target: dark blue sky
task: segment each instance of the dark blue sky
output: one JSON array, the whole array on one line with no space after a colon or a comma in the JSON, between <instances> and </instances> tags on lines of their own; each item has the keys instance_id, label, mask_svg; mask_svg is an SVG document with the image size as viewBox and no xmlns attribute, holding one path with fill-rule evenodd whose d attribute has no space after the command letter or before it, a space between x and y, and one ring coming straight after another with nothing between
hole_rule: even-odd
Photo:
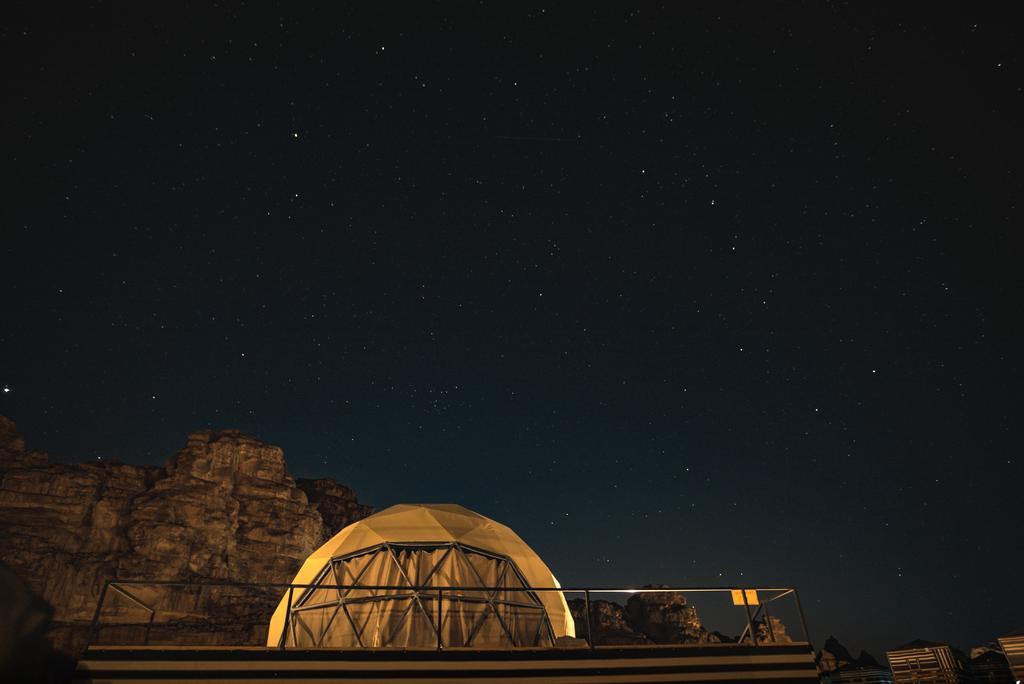
<instances>
[{"instance_id":1,"label":"dark blue sky","mask_svg":"<svg viewBox=\"0 0 1024 684\"><path fill-rule=\"evenodd\" d=\"M852 648L882 649L913 638L948 640L968 648L1019 626L1020 533L1021 277L1013 238L1019 225L1022 78L1016 25L1008 17L932 8L926 14L813 3L741 8L622 5L607 9L481 4L395 6L340 10L188 8L162 15L97 2L73 15L25 8L10 13L0 35L9 75L4 115L3 317L0 409L55 458L160 463L195 429L235 427L282 446L296 476L333 476L378 508L402 501L456 501L513 526L569 584L795 584L801 589L818 646L831 631Z\"/></svg>"}]
</instances>

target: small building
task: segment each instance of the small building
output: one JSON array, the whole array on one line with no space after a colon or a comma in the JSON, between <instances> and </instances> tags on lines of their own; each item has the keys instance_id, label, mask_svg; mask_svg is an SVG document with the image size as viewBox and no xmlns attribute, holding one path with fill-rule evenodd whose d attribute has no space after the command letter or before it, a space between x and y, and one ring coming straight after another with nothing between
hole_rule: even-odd
<instances>
[{"instance_id":1,"label":"small building","mask_svg":"<svg viewBox=\"0 0 1024 684\"><path fill-rule=\"evenodd\" d=\"M1021 628L1008 635L998 638L998 641L1013 675L1018 682L1024 681L1024 628Z\"/></svg>"},{"instance_id":2,"label":"small building","mask_svg":"<svg viewBox=\"0 0 1024 684\"><path fill-rule=\"evenodd\" d=\"M965 666L961 654L947 644L920 640L915 640L887 652L887 657L895 684L965 684L970 681L970 675Z\"/></svg>"}]
</instances>

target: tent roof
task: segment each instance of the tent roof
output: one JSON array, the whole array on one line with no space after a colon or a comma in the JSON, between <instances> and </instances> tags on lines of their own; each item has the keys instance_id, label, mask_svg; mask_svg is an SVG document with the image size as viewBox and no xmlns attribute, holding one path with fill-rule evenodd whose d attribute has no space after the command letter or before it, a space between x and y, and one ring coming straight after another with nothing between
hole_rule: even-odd
<instances>
[{"instance_id":1,"label":"tent roof","mask_svg":"<svg viewBox=\"0 0 1024 684\"><path fill-rule=\"evenodd\" d=\"M309 556L293 579L291 584L312 584L330 560L388 542L393 543L459 543L509 557L521 571L528 585L535 588L560 586L548 567L532 549L510 528L457 504L397 504L344 528ZM574 623L562 592L545 591L536 593L547 611L555 636L575 636ZM283 628L287 599L286 593L271 620L267 643L275 645ZM295 601L302 594L296 590Z\"/></svg>"}]
</instances>

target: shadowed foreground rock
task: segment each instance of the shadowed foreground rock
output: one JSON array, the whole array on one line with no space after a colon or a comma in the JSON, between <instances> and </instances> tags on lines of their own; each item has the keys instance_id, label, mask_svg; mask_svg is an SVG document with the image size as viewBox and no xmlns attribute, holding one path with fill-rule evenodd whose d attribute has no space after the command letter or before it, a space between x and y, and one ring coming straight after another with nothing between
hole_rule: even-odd
<instances>
[{"instance_id":1,"label":"shadowed foreground rock","mask_svg":"<svg viewBox=\"0 0 1024 684\"><path fill-rule=\"evenodd\" d=\"M74 667L73 659L55 652L45 636L53 611L52 607L35 594L25 581L4 564L0 562L0 681L8 682L41 683L69 681Z\"/></svg>"},{"instance_id":2,"label":"shadowed foreground rock","mask_svg":"<svg viewBox=\"0 0 1024 684\"><path fill-rule=\"evenodd\" d=\"M82 646L105 579L216 580L286 584L306 557L340 527L369 515L371 508L358 503L352 491L327 480L308 480L299 485L288 472L281 449L234 431L192 433L185 447L168 460L164 468L105 462L68 465L50 463L44 453L27 450L12 421L0 416L0 539L0 557L55 609L50 635L59 647L74 653ZM128 588L141 602L162 608L149 635L153 643L183 643L198 625L204 627L204 643L258 643L281 590L259 592L218 589L188 592L166 588ZM128 598L120 595L110 597L107 623L125 622L122 636L115 627L103 634L112 640L120 636L139 638L140 630L127 623L144 623L147 614ZM209 642L210 631L217 631L217 642ZM159 624L169 618L178 618L174 623Z\"/></svg>"}]
</instances>

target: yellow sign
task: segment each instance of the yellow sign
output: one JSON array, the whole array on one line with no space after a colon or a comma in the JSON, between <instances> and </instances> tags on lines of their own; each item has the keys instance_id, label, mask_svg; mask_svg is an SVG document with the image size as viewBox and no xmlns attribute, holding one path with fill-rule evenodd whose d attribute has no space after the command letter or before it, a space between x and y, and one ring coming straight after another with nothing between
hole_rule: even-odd
<instances>
[{"instance_id":1,"label":"yellow sign","mask_svg":"<svg viewBox=\"0 0 1024 684\"><path fill-rule=\"evenodd\" d=\"M741 606L744 605L744 590L746 594L746 603L751 606L758 605L757 591L750 589L745 590L739 589L732 589L731 593L733 605Z\"/></svg>"}]
</instances>

